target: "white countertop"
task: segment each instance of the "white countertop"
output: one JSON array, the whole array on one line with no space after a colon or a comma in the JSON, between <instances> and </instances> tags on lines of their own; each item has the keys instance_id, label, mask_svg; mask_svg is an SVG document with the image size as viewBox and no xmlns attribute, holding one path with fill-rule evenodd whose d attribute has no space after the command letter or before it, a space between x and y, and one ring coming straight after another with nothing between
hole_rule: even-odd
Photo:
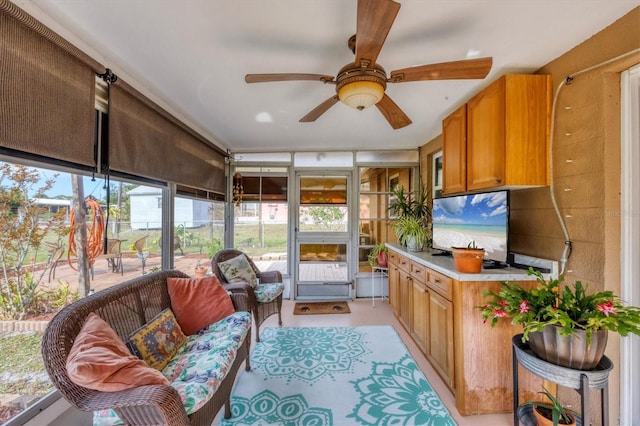
<instances>
[{"instance_id":1,"label":"white countertop","mask_svg":"<svg viewBox=\"0 0 640 426\"><path fill-rule=\"evenodd\" d=\"M478 274L460 273L455 270L453 257L449 256L434 256L433 253L439 253L439 250L426 249L421 252L415 252L409 251L399 245L387 243L388 248L400 253L404 256L446 276L459 281L535 281L536 277L527 274L527 270L510 267L499 269L484 269ZM543 274L546 280L551 274Z\"/></svg>"}]
</instances>

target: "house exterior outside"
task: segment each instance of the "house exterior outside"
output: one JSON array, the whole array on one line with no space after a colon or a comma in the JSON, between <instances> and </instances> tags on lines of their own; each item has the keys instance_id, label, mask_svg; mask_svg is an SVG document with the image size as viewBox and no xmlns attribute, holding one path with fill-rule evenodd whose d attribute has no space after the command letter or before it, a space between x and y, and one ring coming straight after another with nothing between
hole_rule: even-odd
<instances>
[{"instance_id":1,"label":"house exterior outside","mask_svg":"<svg viewBox=\"0 0 640 426\"><path fill-rule=\"evenodd\" d=\"M126 193L130 198L130 214L131 228L136 230L145 229L160 229L162 222L162 190L158 188L143 186L139 186ZM202 201L184 198L175 198L175 216L174 223L176 227L182 225L186 228L196 228L207 224L209 221L208 203Z\"/></svg>"}]
</instances>

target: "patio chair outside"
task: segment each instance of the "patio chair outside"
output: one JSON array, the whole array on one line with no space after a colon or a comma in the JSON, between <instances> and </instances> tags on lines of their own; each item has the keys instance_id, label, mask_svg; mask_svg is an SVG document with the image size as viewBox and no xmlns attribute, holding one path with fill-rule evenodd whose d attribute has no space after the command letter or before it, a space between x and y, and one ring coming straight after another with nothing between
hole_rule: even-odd
<instances>
[{"instance_id":1,"label":"patio chair outside","mask_svg":"<svg viewBox=\"0 0 640 426\"><path fill-rule=\"evenodd\" d=\"M65 252L65 248L63 244L57 245L48 244L44 243L49 247L49 253L47 263L47 268L49 268L48 279L50 283L52 278L55 279L55 273L58 261L61 259Z\"/></svg>"},{"instance_id":2,"label":"patio chair outside","mask_svg":"<svg viewBox=\"0 0 640 426\"><path fill-rule=\"evenodd\" d=\"M181 240L179 236L174 236L173 243L173 251L179 250L181 255L184 255L184 252L181 245Z\"/></svg>"},{"instance_id":3,"label":"patio chair outside","mask_svg":"<svg viewBox=\"0 0 640 426\"><path fill-rule=\"evenodd\" d=\"M94 276L94 268L93 266L98 259L105 259L110 267L112 272L120 272L123 276L123 270L122 253L121 246L122 240L116 239L107 239L107 252L102 254L98 256L94 260L91 265L91 273L92 279Z\"/></svg>"},{"instance_id":4,"label":"patio chair outside","mask_svg":"<svg viewBox=\"0 0 640 426\"><path fill-rule=\"evenodd\" d=\"M145 275L145 267L146 259L149 253L146 249L146 242L150 235L145 235L137 240L133 243L134 249L135 247L137 257L141 260L142 266L142 274Z\"/></svg>"},{"instance_id":5,"label":"patio chair outside","mask_svg":"<svg viewBox=\"0 0 640 426\"><path fill-rule=\"evenodd\" d=\"M121 246L122 240L116 239L107 239L107 253L103 255L112 269L112 272L120 271L121 275L123 275L123 270L122 255Z\"/></svg>"}]
</instances>

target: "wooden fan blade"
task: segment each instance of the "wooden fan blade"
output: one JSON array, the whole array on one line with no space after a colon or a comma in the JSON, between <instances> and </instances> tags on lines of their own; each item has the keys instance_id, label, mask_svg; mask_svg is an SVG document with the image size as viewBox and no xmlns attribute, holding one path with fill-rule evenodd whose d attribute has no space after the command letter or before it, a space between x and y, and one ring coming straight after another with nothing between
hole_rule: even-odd
<instances>
[{"instance_id":1,"label":"wooden fan blade","mask_svg":"<svg viewBox=\"0 0 640 426\"><path fill-rule=\"evenodd\" d=\"M302 118L298 122L313 122L329 109L331 107L336 104L339 100L337 94L323 102L315 108Z\"/></svg>"},{"instance_id":2,"label":"wooden fan blade","mask_svg":"<svg viewBox=\"0 0 640 426\"><path fill-rule=\"evenodd\" d=\"M377 58L400 8L400 3L390 0L359 0L357 11L357 23L355 60L355 64L359 66L364 59L368 62L368 67L372 67L376 62Z\"/></svg>"},{"instance_id":3,"label":"wooden fan blade","mask_svg":"<svg viewBox=\"0 0 640 426\"><path fill-rule=\"evenodd\" d=\"M333 82L334 77L332 76L316 74L294 73L277 73L273 74L246 74L245 79L246 83L258 83L267 82L288 81L309 80L313 81L317 80L326 83Z\"/></svg>"},{"instance_id":4,"label":"wooden fan blade","mask_svg":"<svg viewBox=\"0 0 640 426\"><path fill-rule=\"evenodd\" d=\"M413 122L409 118L392 99L385 94L381 100L376 104L376 106L384 116L392 127L394 129L398 129L407 126Z\"/></svg>"},{"instance_id":5,"label":"wooden fan blade","mask_svg":"<svg viewBox=\"0 0 640 426\"><path fill-rule=\"evenodd\" d=\"M492 57L481 58L423 65L396 70L390 73L389 82L395 83L428 80L469 79L481 79L486 77L490 70L492 65Z\"/></svg>"}]
</instances>

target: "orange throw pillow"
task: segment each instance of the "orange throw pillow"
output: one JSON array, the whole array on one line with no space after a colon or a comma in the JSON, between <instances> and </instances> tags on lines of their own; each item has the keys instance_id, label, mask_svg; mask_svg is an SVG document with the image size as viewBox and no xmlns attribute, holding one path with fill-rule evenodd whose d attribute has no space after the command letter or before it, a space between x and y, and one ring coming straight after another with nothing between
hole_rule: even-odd
<instances>
[{"instance_id":1,"label":"orange throw pillow","mask_svg":"<svg viewBox=\"0 0 640 426\"><path fill-rule=\"evenodd\" d=\"M169 381L157 370L150 367L142 360L131 354L123 342L110 325L94 313L90 313L82 327L73 344L66 362L67 373L72 381L78 385L91 389L110 392L123 390L145 385L159 384L164 385L170 385Z\"/></svg>"},{"instance_id":2,"label":"orange throw pillow","mask_svg":"<svg viewBox=\"0 0 640 426\"><path fill-rule=\"evenodd\" d=\"M204 278L168 278L168 292L170 297L172 309L181 329L187 335L191 335L205 327L218 321L235 312L235 308L227 291L220 283L216 277L206 277Z\"/></svg>"}]
</instances>

